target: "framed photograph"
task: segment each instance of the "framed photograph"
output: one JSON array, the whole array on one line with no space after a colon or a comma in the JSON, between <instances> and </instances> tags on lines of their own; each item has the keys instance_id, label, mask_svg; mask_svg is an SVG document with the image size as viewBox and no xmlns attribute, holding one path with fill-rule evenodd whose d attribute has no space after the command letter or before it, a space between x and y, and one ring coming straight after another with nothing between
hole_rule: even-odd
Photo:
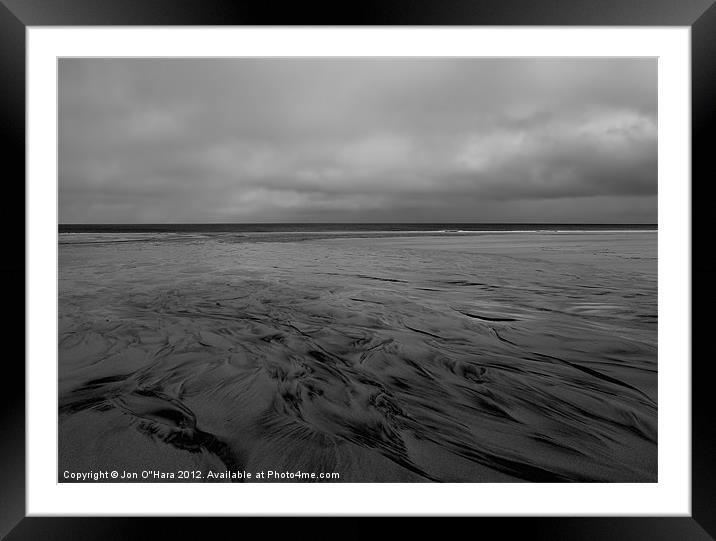
<instances>
[{"instance_id":1,"label":"framed photograph","mask_svg":"<svg viewBox=\"0 0 716 541\"><path fill-rule=\"evenodd\" d=\"M440 3L441 8L397 3L366 5L350 19L317 5L298 12L266 13L251 3L153 3L151 7L109 2L94 5L6 2L1 11L8 158L23 179L23 217L8 219L8 231L22 220L24 249L4 265L9 283L24 282L22 324L25 365L8 363L6 393L1 532L9 538L91 538L152 536L143 517L160 517L163 534L194 534L185 517L265 517L288 534L300 526L278 517L343 518L334 528L368 536L378 517L472 517L485 532L529 534L538 538L710 539L716 531L712 425L707 360L693 348L693 331L709 321L692 310L692 288L701 281L697 306L710 306L713 268L696 260L695 241L709 230L693 218L709 200L705 177L694 196L692 178L704 177L713 116L716 9L709 2L656 2L646 11L640 2Z\"/></svg>"}]
</instances>

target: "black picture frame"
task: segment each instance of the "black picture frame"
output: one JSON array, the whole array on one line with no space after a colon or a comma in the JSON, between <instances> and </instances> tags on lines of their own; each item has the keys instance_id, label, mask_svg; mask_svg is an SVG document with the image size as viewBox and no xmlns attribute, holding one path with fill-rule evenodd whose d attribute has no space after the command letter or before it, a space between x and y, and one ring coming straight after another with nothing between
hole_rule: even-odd
<instances>
[{"instance_id":1,"label":"black picture frame","mask_svg":"<svg viewBox=\"0 0 716 541\"><path fill-rule=\"evenodd\" d=\"M377 535L395 520L380 518L230 518L214 519L25 517L25 402L24 337L25 275L25 190L25 106L25 31L27 26L152 25L466 25L690 26L692 35L692 290L697 292L692 301L692 511L691 517L558 518L554 517L452 519L449 525L443 520L416 519L400 526L406 536L412 529L425 535L446 535L446 527L461 528L486 538L522 535L534 539L599 539L704 540L716 538L716 427L709 369L710 360L703 336L710 330L709 308L715 304L716 264L710 262L707 245L712 232L705 218L713 189L710 134L716 127L716 0L433 0L376 0L351 3L293 2L278 7L270 2L215 0L0 0L0 61L2 108L0 131L4 137L5 205L3 216L6 248L0 268L4 281L6 306L23 307L20 314L6 309L8 341L20 347L3 359L3 384L0 431L0 536L10 539L153 539L160 531L163 538L195 536L209 528L226 527L233 537L262 530L268 534L318 538L361 538Z\"/></svg>"}]
</instances>

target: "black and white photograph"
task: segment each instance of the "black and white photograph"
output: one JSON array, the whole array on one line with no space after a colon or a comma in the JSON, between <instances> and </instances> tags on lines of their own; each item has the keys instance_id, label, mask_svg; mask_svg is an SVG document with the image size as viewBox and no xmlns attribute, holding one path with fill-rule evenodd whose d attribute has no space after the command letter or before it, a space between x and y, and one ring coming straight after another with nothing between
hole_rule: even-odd
<instances>
[{"instance_id":1,"label":"black and white photograph","mask_svg":"<svg viewBox=\"0 0 716 541\"><path fill-rule=\"evenodd\" d=\"M658 483L657 57L327 57L148 58L58 58L58 113L58 482L501 483Z\"/></svg>"}]
</instances>

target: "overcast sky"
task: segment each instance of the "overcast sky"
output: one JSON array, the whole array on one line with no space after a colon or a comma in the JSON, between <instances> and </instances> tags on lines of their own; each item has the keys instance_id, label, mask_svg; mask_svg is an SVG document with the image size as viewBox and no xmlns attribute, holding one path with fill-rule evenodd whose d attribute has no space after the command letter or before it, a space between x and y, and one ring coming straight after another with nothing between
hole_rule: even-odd
<instances>
[{"instance_id":1,"label":"overcast sky","mask_svg":"<svg viewBox=\"0 0 716 541\"><path fill-rule=\"evenodd\" d=\"M657 222L657 66L656 59L322 59L62 59L59 63L59 218L62 223L272 222Z\"/></svg>"}]
</instances>

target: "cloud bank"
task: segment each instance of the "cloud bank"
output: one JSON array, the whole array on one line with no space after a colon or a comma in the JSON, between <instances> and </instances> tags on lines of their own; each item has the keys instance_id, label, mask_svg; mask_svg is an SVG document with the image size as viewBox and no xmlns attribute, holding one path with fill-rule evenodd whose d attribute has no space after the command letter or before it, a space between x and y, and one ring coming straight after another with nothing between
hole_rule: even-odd
<instances>
[{"instance_id":1,"label":"cloud bank","mask_svg":"<svg viewBox=\"0 0 716 541\"><path fill-rule=\"evenodd\" d=\"M654 59L321 59L60 59L59 64L59 214L62 223L263 222L657 222L657 65Z\"/></svg>"}]
</instances>

